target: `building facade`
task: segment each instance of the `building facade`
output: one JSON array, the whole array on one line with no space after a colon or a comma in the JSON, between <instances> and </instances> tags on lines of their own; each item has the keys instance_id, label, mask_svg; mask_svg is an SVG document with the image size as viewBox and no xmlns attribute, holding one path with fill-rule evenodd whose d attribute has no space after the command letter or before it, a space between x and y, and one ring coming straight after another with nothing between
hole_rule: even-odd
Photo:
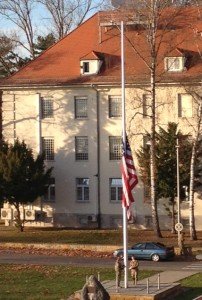
<instances>
[{"instance_id":1,"label":"building facade","mask_svg":"<svg viewBox=\"0 0 202 300\"><path fill-rule=\"evenodd\" d=\"M22 212L27 220L27 225L34 226L96 227L111 228L122 226L122 217L121 196L122 188L120 168L120 161L122 154L121 72L120 57L120 30L108 20L115 16L114 12L96 14L25 67L1 83L2 99L3 138L12 143L17 138L26 142L36 153L45 152L46 163L47 167L53 166L53 176L48 192L44 197L25 207ZM189 22L163 33L159 30L164 39L161 43L158 59L156 93L156 118L157 126L167 127L168 121L176 122L184 134L194 134L194 129L197 123L197 105L201 94L201 60L198 50L202 46L199 32L201 22L197 19L190 30ZM149 57L149 50L146 44L144 31L136 19L126 25L126 41L131 41L138 46L135 53L132 43L126 42L125 48L126 96L126 111L127 129L137 169L138 165L135 152L147 142L147 135L151 126L150 74L146 62ZM150 228L152 225L150 200L146 197L143 185L140 180L134 191L133 218L130 224L138 228ZM163 201L158 205L161 228L170 228L171 221L164 207ZM196 196L196 229L202 229L200 195ZM5 202L4 207L6 225L11 223L14 213L13 209ZM182 203L182 217L186 224L189 216L188 202ZM184 10L183 15L190 14L190 11ZM195 102L193 92L199 96ZM141 48L142 54L138 53Z\"/></svg>"}]
</instances>

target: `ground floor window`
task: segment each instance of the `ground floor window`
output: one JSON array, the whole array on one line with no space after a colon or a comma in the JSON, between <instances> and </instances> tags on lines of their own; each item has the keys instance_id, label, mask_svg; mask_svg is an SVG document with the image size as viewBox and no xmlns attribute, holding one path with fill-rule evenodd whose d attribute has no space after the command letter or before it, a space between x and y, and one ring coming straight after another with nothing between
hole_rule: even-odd
<instances>
[{"instance_id":1,"label":"ground floor window","mask_svg":"<svg viewBox=\"0 0 202 300\"><path fill-rule=\"evenodd\" d=\"M46 193L44 196L44 200L47 201L55 201L55 178L50 178L50 184Z\"/></svg>"},{"instance_id":2,"label":"ground floor window","mask_svg":"<svg viewBox=\"0 0 202 300\"><path fill-rule=\"evenodd\" d=\"M120 202L122 198L122 179L120 178L110 178L110 201L113 202Z\"/></svg>"},{"instance_id":3,"label":"ground floor window","mask_svg":"<svg viewBox=\"0 0 202 300\"><path fill-rule=\"evenodd\" d=\"M89 179L87 178L76 178L76 189L77 201L89 201Z\"/></svg>"}]
</instances>

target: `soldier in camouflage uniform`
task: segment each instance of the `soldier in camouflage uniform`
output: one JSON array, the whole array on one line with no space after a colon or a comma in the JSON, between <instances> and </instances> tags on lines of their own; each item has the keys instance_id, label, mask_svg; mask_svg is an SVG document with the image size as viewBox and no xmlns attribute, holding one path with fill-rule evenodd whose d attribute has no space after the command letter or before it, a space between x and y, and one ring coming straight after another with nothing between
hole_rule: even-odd
<instances>
[{"instance_id":1,"label":"soldier in camouflage uniform","mask_svg":"<svg viewBox=\"0 0 202 300\"><path fill-rule=\"evenodd\" d=\"M123 259L122 257L118 257L115 263L115 267L116 279L116 287L121 287L120 284L121 280L122 272L124 268Z\"/></svg>"},{"instance_id":2,"label":"soldier in camouflage uniform","mask_svg":"<svg viewBox=\"0 0 202 300\"><path fill-rule=\"evenodd\" d=\"M129 271L130 269L131 271L131 276L135 285L136 285L138 278L138 270L139 264L137 260L136 260L134 256L132 256L130 263Z\"/></svg>"}]
</instances>

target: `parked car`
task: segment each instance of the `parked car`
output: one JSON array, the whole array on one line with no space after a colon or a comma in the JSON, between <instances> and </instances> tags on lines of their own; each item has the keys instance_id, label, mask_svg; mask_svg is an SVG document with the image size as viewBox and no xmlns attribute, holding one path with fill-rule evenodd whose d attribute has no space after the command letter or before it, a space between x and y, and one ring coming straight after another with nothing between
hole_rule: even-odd
<instances>
[{"instance_id":1,"label":"parked car","mask_svg":"<svg viewBox=\"0 0 202 300\"><path fill-rule=\"evenodd\" d=\"M144 242L142 243L138 243L134 244L131 248L128 248L128 257L130 260L131 256L134 256L138 259L148 259L156 262L160 260L163 260L168 259L174 257L175 253L174 252L174 247L167 247L164 245L160 243L156 242ZM113 252L114 257L121 256L123 255L123 249L118 249Z\"/></svg>"}]
</instances>

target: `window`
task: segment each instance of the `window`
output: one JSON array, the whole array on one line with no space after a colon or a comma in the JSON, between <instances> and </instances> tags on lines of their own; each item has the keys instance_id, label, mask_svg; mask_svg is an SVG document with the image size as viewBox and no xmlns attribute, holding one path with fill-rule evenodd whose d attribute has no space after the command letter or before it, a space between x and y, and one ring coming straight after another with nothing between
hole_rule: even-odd
<instances>
[{"instance_id":1,"label":"window","mask_svg":"<svg viewBox=\"0 0 202 300\"><path fill-rule=\"evenodd\" d=\"M55 178L50 178L50 184L46 193L44 196L44 200L47 201L55 201Z\"/></svg>"},{"instance_id":2,"label":"window","mask_svg":"<svg viewBox=\"0 0 202 300\"><path fill-rule=\"evenodd\" d=\"M110 160L120 160L122 156L122 141L121 137L109 137L109 146L110 156Z\"/></svg>"},{"instance_id":3,"label":"window","mask_svg":"<svg viewBox=\"0 0 202 300\"><path fill-rule=\"evenodd\" d=\"M54 139L52 138L42 138L42 150L45 154L45 160L54 160Z\"/></svg>"},{"instance_id":4,"label":"window","mask_svg":"<svg viewBox=\"0 0 202 300\"><path fill-rule=\"evenodd\" d=\"M160 248L156 245L152 243L146 243L146 249L149 250L158 249Z\"/></svg>"},{"instance_id":5,"label":"window","mask_svg":"<svg viewBox=\"0 0 202 300\"><path fill-rule=\"evenodd\" d=\"M77 197L77 201L89 201L89 179L87 178L77 178L76 181L76 187Z\"/></svg>"},{"instance_id":6,"label":"window","mask_svg":"<svg viewBox=\"0 0 202 300\"><path fill-rule=\"evenodd\" d=\"M121 97L117 96L109 96L109 115L110 119L112 117L121 117L122 115L122 114Z\"/></svg>"},{"instance_id":7,"label":"window","mask_svg":"<svg viewBox=\"0 0 202 300\"><path fill-rule=\"evenodd\" d=\"M193 109L192 104L193 106L192 96L189 94L178 94L178 117L186 117L188 118L193 116Z\"/></svg>"},{"instance_id":8,"label":"window","mask_svg":"<svg viewBox=\"0 0 202 300\"><path fill-rule=\"evenodd\" d=\"M42 115L42 118L52 118L53 116L53 100L51 99L47 99L41 98Z\"/></svg>"},{"instance_id":9,"label":"window","mask_svg":"<svg viewBox=\"0 0 202 300\"><path fill-rule=\"evenodd\" d=\"M134 245L135 246L131 248L133 249L145 249L146 244L144 243L141 243Z\"/></svg>"},{"instance_id":10,"label":"window","mask_svg":"<svg viewBox=\"0 0 202 300\"><path fill-rule=\"evenodd\" d=\"M88 117L87 112L87 98L85 97L75 97L75 118L78 119L84 119Z\"/></svg>"},{"instance_id":11,"label":"window","mask_svg":"<svg viewBox=\"0 0 202 300\"><path fill-rule=\"evenodd\" d=\"M121 178L111 178L110 181L110 201L114 202L118 202L121 201L122 197L122 182Z\"/></svg>"},{"instance_id":12,"label":"window","mask_svg":"<svg viewBox=\"0 0 202 300\"><path fill-rule=\"evenodd\" d=\"M165 67L167 71L174 72L179 71L183 71L184 67L184 61L183 57L167 57L165 60Z\"/></svg>"},{"instance_id":13,"label":"window","mask_svg":"<svg viewBox=\"0 0 202 300\"><path fill-rule=\"evenodd\" d=\"M148 94L144 94L143 97L143 117L150 117L152 116L151 103L151 96Z\"/></svg>"},{"instance_id":14,"label":"window","mask_svg":"<svg viewBox=\"0 0 202 300\"><path fill-rule=\"evenodd\" d=\"M83 62L83 73L89 73L89 62Z\"/></svg>"},{"instance_id":15,"label":"window","mask_svg":"<svg viewBox=\"0 0 202 300\"><path fill-rule=\"evenodd\" d=\"M75 150L76 160L88 160L88 137L84 136L78 136L80 137L75 137Z\"/></svg>"},{"instance_id":16,"label":"window","mask_svg":"<svg viewBox=\"0 0 202 300\"><path fill-rule=\"evenodd\" d=\"M151 228L152 226L152 216L145 216L145 225L147 228Z\"/></svg>"}]
</instances>

